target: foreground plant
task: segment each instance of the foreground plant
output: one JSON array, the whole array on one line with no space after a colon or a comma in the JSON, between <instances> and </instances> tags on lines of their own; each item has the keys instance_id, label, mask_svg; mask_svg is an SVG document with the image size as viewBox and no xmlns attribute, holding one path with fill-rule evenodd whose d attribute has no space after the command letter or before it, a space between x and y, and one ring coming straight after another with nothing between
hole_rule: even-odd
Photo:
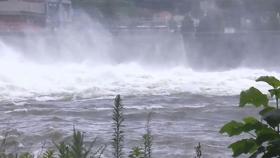
<instances>
[{"instance_id":1,"label":"foreground plant","mask_svg":"<svg viewBox=\"0 0 280 158\"><path fill-rule=\"evenodd\" d=\"M33 155L29 153L24 153L20 155L19 158L34 158L34 155ZM17 158L19 156L16 155L15 157L11 157L13 158ZM44 158L44 157L43 156L43 158Z\"/></svg>"},{"instance_id":2,"label":"foreground plant","mask_svg":"<svg viewBox=\"0 0 280 158\"><path fill-rule=\"evenodd\" d=\"M196 154L195 158L201 158L202 156L202 148L200 143L199 142L197 146L195 146L195 150Z\"/></svg>"},{"instance_id":3,"label":"foreground plant","mask_svg":"<svg viewBox=\"0 0 280 158\"><path fill-rule=\"evenodd\" d=\"M228 147L232 149L234 158L244 154L249 154L251 158L261 157L264 158L280 157L280 136L279 132L280 114L279 106L280 90L280 82L277 78L270 76L262 76L255 81L260 82L265 82L273 88L269 90L270 96L264 94L259 90L253 87L245 91L242 91L240 95L240 102L239 106L244 107L248 105L252 105L262 110L259 113L261 119L259 120L254 117L248 117L244 118L242 122L232 121L226 124L221 128L220 133L225 133L231 137L240 135L244 133L250 138L240 140L233 143ZM273 103L269 102L270 98L275 100Z\"/></svg>"},{"instance_id":4,"label":"foreground plant","mask_svg":"<svg viewBox=\"0 0 280 158\"><path fill-rule=\"evenodd\" d=\"M143 149L139 147L134 147L130 153L131 154L127 157L132 158L145 158L144 155Z\"/></svg>"},{"instance_id":5,"label":"foreground plant","mask_svg":"<svg viewBox=\"0 0 280 158\"><path fill-rule=\"evenodd\" d=\"M151 117L152 113L149 113L148 116L147 121L145 126L146 132L143 136L142 138L143 144L142 143L141 147L137 146L133 148L132 149L130 152L129 158L151 158L152 156L152 141L153 139L150 125Z\"/></svg>"},{"instance_id":6,"label":"foreground plant","mask_svg":"<svg viewBox=\"0 0 280 158\"><path fill-rule=\"evenodd\" d=\"M146 132L143 136L144 144L144 158L151 158L152 156L152 143L153 139L150 125L151 117L152 113L149 113L148 116L146 126Z\"/></svg>"},{"instance_id":7,"label":"foreground plant","mask_svg":"<svg viewBox=\"0 0 280 158\"><path fill-rule=\"evenodd\" d=\"M61 143L57 145L56 143L56 147L58 150L58 157L61 158L69 158L70 156L70 150L68 145L67 145L63 142L61 142Z\"/></svg>"},{"instance_id":8,"label":"foreground plant","mask_svg":"<svg viewBox=\"0 0 280 158\"><path fill-rule=\"evenodd\" d=\"M92 149L95 147L96 143L96 139L93 141L87 146L84 140L84 134L80 131L78 131L74 128L73 130L72 141L70 144L66 144L63 142L56 146L58 150L59 156L59 158L100 158L104 151L106 147L107 146L101 146L94 150Z\"/></svg>"},{"instance_id":9,"label":"foreground plant","mask_svg":"<svg viewBox=\"0 0 280 158\"><path fill-rule=\"evenodd\" d=\"M38 156L38 158L100 158L102 155L106 147L105 145L96 148L96 139L89 144L91 145L86 145L86 143L84 140L84 135L82 132L75 130L74 128L71 142L68 144L64 143L66 142L62 142L59 144L55 144L55 146L57 150L48 150L43 153L43 154ZM18 154L14 153L10 154L6 154L4 149L6 148L4 147L3 146L3 150L0 154L0 158L32 158L36 157L32 154L27 152L26 153ZM6 142L6 139L4 139L2 145Z\"/></svg>"},{"instance_id":10,"label":"foreground plant","mask_svg":"<svg viewBox=\"0 0 280 158\"><path fill-rule=\"evenodd\" d=\"M43 157L41 158L55 158L55 152L52 150L47 150L43 155Z\"/></svg>"},{"instance_id":11,"label":"foreground plant","mask_svg":"<svg viewBox=\"0 0 280 158\"><path fill-rule=\"evenodd\" d=\"M114 158L123 158L124 153L123 152L124 136L124 132L122 128L124 127L123 123L124 119L123 114L123 108L124 110L122 103L121 104L121 99L120 95L117 95L114 101L113 118L112 116L113 122L113 140L112 144L113 148L113 154Z\"/></svg>"}]
</instances>

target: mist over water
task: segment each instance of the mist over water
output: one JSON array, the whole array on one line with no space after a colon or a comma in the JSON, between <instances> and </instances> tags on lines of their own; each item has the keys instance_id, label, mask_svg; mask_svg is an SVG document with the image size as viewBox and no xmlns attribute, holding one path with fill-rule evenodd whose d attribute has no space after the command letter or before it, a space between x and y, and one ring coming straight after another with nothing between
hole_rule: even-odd
<instances>
[{"instance_id":1,"label":"mist over water","mask_svg":"<svg viewBox=\"0 0 280 158\"><path fill-rule=\"evenodd\" d=\"M193 148L198 142L202 143L206 157L230 157L230 151L226 149L231 140L221 136L218 131L222 124L231 119L239 119L247 114L254 115L254 111L245 109L240 110L236 108L240 91L254 85L266 91L269 87L262 83L256 83L255 78L264 75L272 75L280 78L280 73L277 68L280 63L272 63L279 58L271 58L271 54L280 55L276 52L262 53L261 42L256 38L249 43L242 41L246 46L238 57L229 46L230 54L225 54L210 51L205 54L196 54L196 52L205 46L195 43L187 43L181 33L164 30L145 29L133 30L124 29L113 32L106 29L96 21L84 16L68 27L53 34L18 36L3 36L0 42L0 91L1 115L0 120L2 129L12 129L15 138L10 138L17 143L19 149L38 151L42 145L42 140L53 138L57 140L62 140L65 134L70 135L74 124L90 137L98 136L101 143L108 144L111 140L111 117L113 98L116 94L121 94L124 99L127 137L128 146L134 146L136 141L143 133L146 121L146 114L150 111L154 112L151 125L153 133L155 137L154 150L156 157L193 157ZM105 157L110 157L110 148L105 153Z\"/></svg>"},{"instance_id":2,"label":"mist over water","mask_svg":"<svg viewBox=\"0 0 280 158\"><path fill-rule=\"evenodd\" d=\"M191 50L186 48L181 34L167 31L156 30L132 31L124 30L116 33L112 33L102 27L99 23L92 21L88 18L84 17L81 21L74 24L70 27L54 34L39 36L13 37L4 37L0 42L0 101L48 100L74 100L78 99L111 97L116 94L129 95L165 95L183 93L188 93L212 95L237 95L243 89L255 84L254 81L259 75L272 75L279 76L278 71L246 67L241 64L237 67L220 70L211 69L201 70L192 69L188 62L193 59L189 59L187 55ZM216 57L216 63L220 60L235 60L233 54L233 58L227 59Z\"/></svg>"}]
</instances>

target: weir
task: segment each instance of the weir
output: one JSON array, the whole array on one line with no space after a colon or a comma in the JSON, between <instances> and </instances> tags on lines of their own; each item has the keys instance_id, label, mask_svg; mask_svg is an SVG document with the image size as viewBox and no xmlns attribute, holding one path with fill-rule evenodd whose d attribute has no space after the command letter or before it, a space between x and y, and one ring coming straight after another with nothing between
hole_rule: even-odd
<instances>
[{"instance_id":1,"label":"weir","mask_svg":"<svg viewBox=\"0 0 280 158\"><path fill-rule=\"evenodd\" d=\"M234 140L222 137L218 130L226 120L238 120L246 115L254 116L259 112L247 107L242 110L237 108L239 95L242 90L252 86L264 92L270 87L259 82L254 82L258 76L273 76L280 77L279 64L279 49L280 37L277 29L246 30L230 23L225 26L216 19L208 18L209 25L201 20L206 14L185 14L183 24L174 24L171 20L161 25L156 23L150 24L146 22L134 25L107 25L94 20L86 15L76 15L70 25L41 33L10 34L0 37L0 129L9 129L2 133L4 139L6 133L11 134L7 139L7 152L18 153L26 151L36 155L42 150L54 147L54 142L58 143L64 140L68 141L74 126L86 134L86 142L97 139L97 144L109 144L102 157L111 158L112 154L109 145L112 141L112 117L113 99L118 93L122 96L124 108L125 124L124 128L125 138L124 150L129 151L136 145L140 145L147 119L147 114L152 112L151 123L151 130L154 137L153 142L153 158L180 158L193 157L194 148L200 141L204 157L223 158L231 157L231 153L227 146ZM216 27L215 19L223 27ZM207 1L211 0L189 0L196 2ZM162 4L164 0L153 0ZM20 0L24 1L40 1L38 0ZM148 4L151 0L143 0ZM169 3L174 0L165 0ZM231 0L218 0L226 2ZM245 22L251 21L249 17Z\"/></svg>"},{"instance_id":2,"label":"weir","mask_svg":"<svg viewBox=\"0 0 280 158\"><path fill-rule=\"evenodd\" d=\"M114 48L114 52L112 52L112 56L116 56L120 62L138 61L149 65L155 65L153 66L159 65L167 67L169 66L180 65L182 66L187 65L186 55L182 36L180 32L172 32L168 30L160 30L162 29L154 30L140 29L138 30L122 30L113 36L114 42L113 41Z\"/></svg>"},{"instance_id":3,"label":"weir","mask_svg":"<svg viewBox=\"0 0 280 158\"><path fill-rule=\"evenodd\" d=\"M54 30L62 26L64 26L71 21L72 12L71 7L71 0L60 0L62 1L54 0L34 0L30 1L26 0L2 0L0 3L0 35L7 35L31 33L37 34L39 33L43 33L46 31Z\"/></svg>"}]
</instances>

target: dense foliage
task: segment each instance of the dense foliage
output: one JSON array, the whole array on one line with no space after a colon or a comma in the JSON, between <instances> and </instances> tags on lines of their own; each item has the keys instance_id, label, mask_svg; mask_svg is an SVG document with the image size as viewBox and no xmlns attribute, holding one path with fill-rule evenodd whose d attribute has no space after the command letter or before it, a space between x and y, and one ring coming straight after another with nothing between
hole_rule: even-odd
<instances>
[{"instance_id":1,"label":"dense foliage","mask_svg":"<svg viewBox=\"0 0 280 158\"><path fill-rule=\"evenodd\" d=\"M232 121L226 124L221 128L220 133L225 133L230 137L239 135L244 134L248 134L244 136L249 136L249 138L239 140L233 143L228 147L232 149L234 158L244 154L249 154L251 158L255 158L259 156L265 158L280 157L280 136L279 132L280 114L279 106L280 90L280 82L277 78L270 76L262 76L255 81L260 82L264 82L272 87L269 91L269 96L263 93L255 87L251 87L250 89L241 92L240 97L240 107L244 107L250 105L254 106L262 109L259 113L260 117L260 120L254 117L248 117L244 118L242 122L236 121ZM274 101L270 100L274 98Z\"/></svg>"}]
</instances>

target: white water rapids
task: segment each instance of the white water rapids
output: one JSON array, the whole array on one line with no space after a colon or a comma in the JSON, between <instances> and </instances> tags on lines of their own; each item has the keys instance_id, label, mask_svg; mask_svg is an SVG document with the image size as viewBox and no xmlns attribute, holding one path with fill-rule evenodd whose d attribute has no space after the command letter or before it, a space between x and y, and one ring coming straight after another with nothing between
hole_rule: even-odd
<instances>
[{"instance_id":1,"label":"white water rapids","mask_svg":"<svg viewBox=\"0 0 280 158\"><path fill-rule=\"evenodd\" d=\"M254 79L264 75L273 75L280 78L279 71L241 66L232 69L203 71L198 71L189 66L186 54L181 37L174 33L146 32L116 34L112 35L99 26L93 25L97 29L83 30L83 27L78 25L77 29L61 32L58 36L6 39L0 40L0 77L1 129L12 129L17 136L15 146L23 151L30 150L35 152L40 149L43 140L62 140L72 132L73 125L85 132L90 137L98 136L102 143L110 144L112 134L111 123L112 98L117 94L121 94L124 99L126 122L127 141L130 147L136 144L136 140L140 140L145 126L147 113L153 110L152 127L154 138L154 148L155 157L193 157L193 147L200 141L203 146L203 152L210 157L230 157L231 153L226 147L231 141L219 134L220 127L227 121L233 119L239 119L248 114L254 114L254 109L241 110L237 109L239 91L255 86L266 91L269 87L263 83L256 83ZM105 153L105 157L110 157L110 148ZM232 59L216 59L221 60L234 60Z\"/></svg>"},{"instance_id":2,"label":"white water rapids","mask_svg":"<svg viewBox=\"0 0 280 158\"><path fill-rule=\"evenodd\" d=\"M53 39L47 37L39 38L40 37L17 39L16 45L21 45L21 47L15 47L4 40L0 40L0 101L10 101L15 102L29 100L36 100L40 101L53 100L68 100L111 97L117 94L128 95L164 95L182 93L186 93L213 95L238 95L240 91L256 84L253 80L262 75L271 75L280 76L278 72L269 71L264 69L252 69L244 67L221 71L194 71L187 63L186 51L184 49L182 38L171 33L157 33L157 31L145 33L124 33L124 35L113 35L107 31L100 25L85 17L80 18L81 22L78 22L68 29L62 31ZM222 60L234 60L232 59L217 59L217 61ZM261 84L260 88L267 88ZM87 27L83 26L87 23Z\"/></svg>"},{"instance_id":3,"label":"white water rapids","mask_svg":"<svg viewBox=\"0 0 280 158\"><path fill-rule=\"evenodd\" d=\"M57 59L57 61L47 63L28 58L21 52L1 42L0 43L0 101L9 101L36 100L40 101L49 100L60 100L107 97L113 96L117 94L128 95L161 95L181 93L187 92L196 94L217 95L238 95L241 90L257 84L253 81L259 76L264 75L272 75L279 76L279 73L259 69L239 68L218 72L198 72L185 65L180 64L166 68L157 67L153 67L132 61L128 62L118 63L100 62L100 59L87 59L80 61L63 61L63 59Z\"/></svg>"}]
</instances>

